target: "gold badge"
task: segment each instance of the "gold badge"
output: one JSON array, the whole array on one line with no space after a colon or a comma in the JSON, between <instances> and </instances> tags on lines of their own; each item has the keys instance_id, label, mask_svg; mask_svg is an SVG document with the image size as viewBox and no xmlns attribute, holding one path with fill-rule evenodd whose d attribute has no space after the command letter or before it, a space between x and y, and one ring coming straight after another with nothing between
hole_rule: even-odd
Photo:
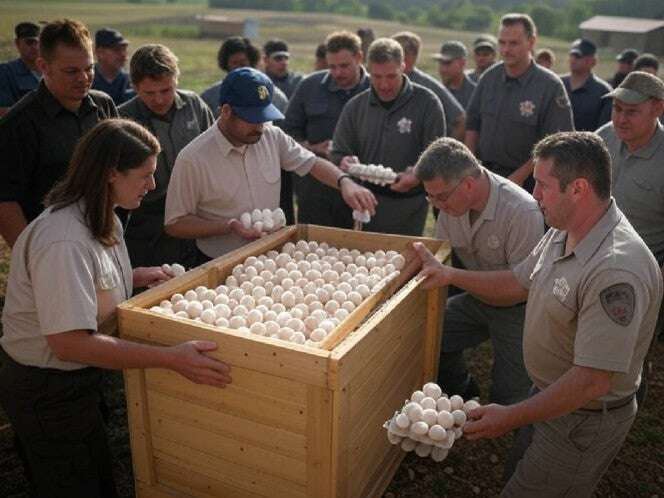
<instances>
[{"instance_id":1,"label":"gold badge","mask_svg":"<svg viewBox=\"0 0 664 498\"><path fill-rule=\"evenodd\" d=\"M260 100L266 100L269 96L269 92L267 88L265 86L261 85L262 86L258 86L257 90Z\"/></svg>"}]
</instances>

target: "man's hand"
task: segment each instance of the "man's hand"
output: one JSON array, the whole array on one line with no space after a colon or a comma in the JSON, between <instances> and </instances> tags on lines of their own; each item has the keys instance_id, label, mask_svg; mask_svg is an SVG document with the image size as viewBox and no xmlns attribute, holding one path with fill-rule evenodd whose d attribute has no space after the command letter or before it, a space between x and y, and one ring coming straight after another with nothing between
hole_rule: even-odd
<instances>
[{"instance_id":1,"label":"man's hand","mask_svg":"<svg viewBox=\"0 0 664 498\"><path fill-rule=\"evenodd\" d=\"M398 174L396 182L391 185L390 189L397 192L405 192L409 191L419 185L419 181L416 176L412 172L413 168L409 167L403 172Z\"/></svg>"},{"instance_id":2,"label":"man's hand","mask_svg":"<svg viewBox=\"0 0 664 498\"><path fill-rule=\"evenodd\" d=\"M210 341L196 340L169 347L172 357L169 367L188 379L198 384L205 384L223 388L232 381L230 374L230 366L223 362L207 357L204 353L208 351L215 351L217 348L217 344Z\"/></svg>"},{"instance_id":3,"label":"man's hand","mask_svg":"<svg viewBox=\"0 0 664 498\"><path fill-rule=\"evenodd\" d=\"M490 404L476 408L469 413L469 421L464 425L463 432L467 439L472 440L487 438L492 439L500 436L516 428L520 425L513 417L511 407L494 404Z\"/></svg>"},{"instance_id":4,"label":"man's hand","mask_svg":"<svg viewBox=\"0 0 664 498\"><path fill-rule=\"evenodd\" d=\"M244 227L244 225L238 219L233 219L229 221L228 225L231 231L246 240L254 240L260 238L263 234L252 227L248 229Z\"/></svg>"},{"instance_id":5,"label":"man's hand","mask_svg":"<svg viewBox=\"0 0 664 498\"><path fill-rule=\"evenodd\" d=\"M421 288L425 289L430 289L449 285L452 280L453 267L441 264L426 247L420 242L415 242L413 245L414 250L422 262L422 267L418 275L426 277Z\"/></svg>"},{"instance_id":6,"label":"man's hand","mask_svg":"<svg viewBox=\"0 0 664 498\"><path fill-rule=\"evenodd\" d=\"M305 147L320 157L324 158L329 159L329 155L331 142L330 140L325 140L325 141L313 144L313 143L305 142Z\"/></svg>"},{"instance_id":7,"label":"man's hand","mask_svg":"<svg viewBox=\"0 0 664 498\"><path fill-rule=\"evenodd\" d=\"M375 206L377 205L377 201L373 193L368 189L357 184L349 178L344 178L340 184L340 188L343 199L349 206L358 211L368 211L373 217L375 214Z\"/></svg>"},{"instance_id":8,"label":"man's hand","mask_svg":"<svg viewBox=\"0 0 664 498\"><path fill-rule=\"evenodd\" d=\"M168 274L159 267L138 267L133 270L133 285L135 288L152 287L156 286L166 281L171 279L173 275Z\"/></svg>"},{"instance_id":9,"label":"man's hand","mask_svg":"<svg viewBox=\"0 0 664 498\"><path fill-rule=\"evenodd\" d=\"M355 164L359 163L359 158L356 156L344 156L341 160L339 167L341 170L347 173L349 171L350 165L351 164Z\"/></svg>"}]
</instances>

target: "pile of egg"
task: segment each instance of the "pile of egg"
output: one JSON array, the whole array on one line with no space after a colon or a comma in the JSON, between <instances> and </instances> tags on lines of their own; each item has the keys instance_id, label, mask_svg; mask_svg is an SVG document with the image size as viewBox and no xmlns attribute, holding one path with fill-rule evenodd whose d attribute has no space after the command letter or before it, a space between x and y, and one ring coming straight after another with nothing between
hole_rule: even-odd
<instances>
[{"instance_id":1,"label":"pile of egg","mask_svg":"<svg viewBox=\"0 0 664 498\"><path fill-rule=\"evenodd\" d=\"M367 165L357 163L349 164L349 169L348 171L350 175L360 178L361 180L383 186L394 183L397 177L396 172L391 168L380 165L369 164Z\"/></svg>"},{"instance_id":2,"label":"pile of egg","mask_svg":"<svg viewBox=\"0 0 664 498\"><path fill-rule=\"evenodd\" d=\"M283 227L286 223L286 219L284 211L280 208L273 210L266 208L264 209L254 209L254 211L242 213L239 219L245 229L253 229L258 232L271 232Z\"/></svg>"},{"instance_id":3,"label":"pile of egg","mask_svg":"<svg viewBox=\"0 0 664 498\"><path fill-rule=\"evenodd\" d=\"M295 243L289 242L284 245L281 252L271 251L264 255L248 257L242 264L236 265L223 284L212 290L202 286L189 290L183 295L178 293L149 310L154 312L197 321L246 333L270 337L301 344L317 345L365 299L398 276L405 263L404 257L396 251L361 252L357 250L339 249L322 242L300 240Z\"/></svg>"},{"instance_id":4,"label":"pile of egg","mask_svg":"<svg viewBox=\"0 0 664 498\"><path fill-rule=\"evenodd\" d=\"M430 457L437 462L443 461L447 456L455 441L462 437L464 424L470 411L481 405L474 399L465 402L461 396L455 395L448 397L436 383L426 383L421 390L415 391L405 403L401 411L395 412L394 416L384 424L389 442L395 445L400 445L403 450L407 452L415 451L419 457Z\"/></svg>"}]
</instances>

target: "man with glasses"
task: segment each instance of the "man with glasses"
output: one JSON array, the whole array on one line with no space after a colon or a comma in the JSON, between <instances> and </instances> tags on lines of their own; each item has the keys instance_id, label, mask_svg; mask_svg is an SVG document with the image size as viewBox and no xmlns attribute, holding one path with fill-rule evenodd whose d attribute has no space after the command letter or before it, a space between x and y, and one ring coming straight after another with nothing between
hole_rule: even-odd
<instances>
[{"instance_id":1,"label":"man with glasses","mask_svg":"<svg viewBox=\"0 0 664 498\"><path fill-rule=\"evenodd\" d=\"M593 131L609 121L611 117L611 99L606 99L602 97L611 91L611 86L606 82L595 75L592 71L597 62L596 55L596 45L587 39L578 39L572 43L569 53L569 63L570 73L561 77L570 100L573 112L574 126L577 131Z\"/></svg>"},{"instance_id":2,"label":"man with glasses","mask_svg":"<svg viewBox=\"0 0 664 498\"><path fill-rule=\"evenodd\" d=\"M433 142L421 156L414 170L416 176L423 184L431 204L440 210L436 226L436 237L449 241L454 252L465 268L471 270L490 271L510 269L527 257L544 233L544 221L536 201L522 188L483 167L464 144L451 138L442 138ZM464 292L448 298L438 381L448 394L458 394L468 399L479 395L478 386L467 370L463 351L476 346L488 339L492 341L494 352L490 401L501 403L513 403L526 398L531 384L523 363L522 338L525 310L524 301L508 308L486 304L470 293Z\"/></svg>"},{"instance_id":3,"label":"man with glasses","mask_svg":"<svg viewBox=\"0 0 664 498\"><path fill-rule=\"evenodd\" d=\"M15 45L19 54L19 58L0 65L0 116L4 115L13 104L30 91L36 89L41 79L41 75L36 62L39 55L39 42L40 26L31 22L21 22L15 26Z\"/></svg>"}]
</instances>

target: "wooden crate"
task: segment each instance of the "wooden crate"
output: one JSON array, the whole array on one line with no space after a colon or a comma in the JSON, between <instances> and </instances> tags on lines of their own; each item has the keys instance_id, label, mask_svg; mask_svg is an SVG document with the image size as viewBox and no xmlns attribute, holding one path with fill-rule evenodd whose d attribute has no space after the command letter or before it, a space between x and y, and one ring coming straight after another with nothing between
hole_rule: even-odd
<instances>
[{"instance_id":1,"label":"wooden crate","mask_svg":"<svg viewBox=\"0 0 664 498\"><path fill-rule=\"evenodd\" d=\"M404 454L399 448L389 445L382 425L415 389L436 377L445 289L423 291L416 273L420 266L410 244L415 240L422 240L443 262L447 260L450 248L444 241L358 232L305 225L287 228L219 258L132 299L118 307L119 330L123 338L159 345L171 345L196 338L215 341L220 349L209 355L231 364L233 383L224 389L195 384L171 371L155 369L125 371L125 378L136 488L138 497L190 496L201 497L278 497L343 498L380 496L391 480ZM258 255L299 239L323 241L335 246L361 250L396 249L407 258L399 279L368 298L317 349L259 336L247 337L237 332L151 313L146 309L173 295L202 284L213 288L229 275L233 267L251 255Z\"/></svg>"}]
</instances>

